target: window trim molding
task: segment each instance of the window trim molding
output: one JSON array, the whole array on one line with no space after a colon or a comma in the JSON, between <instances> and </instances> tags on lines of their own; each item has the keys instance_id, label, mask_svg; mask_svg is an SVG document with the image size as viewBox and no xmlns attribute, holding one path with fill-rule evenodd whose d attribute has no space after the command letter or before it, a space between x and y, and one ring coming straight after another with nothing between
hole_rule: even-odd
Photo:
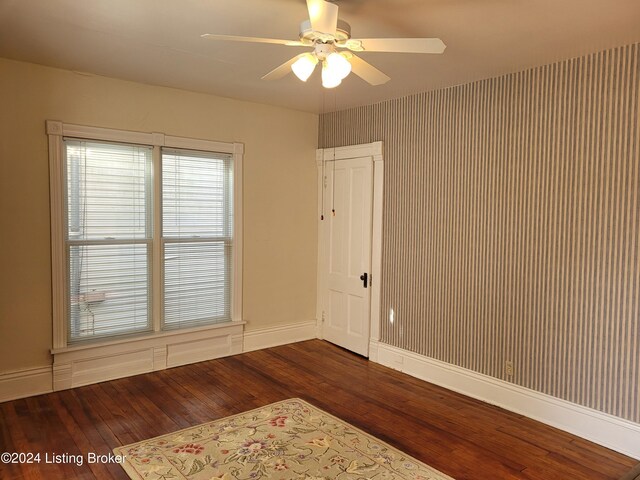
<instances>
[{"instance_id":1,"label":"window trim molding","mask_svg":"<svg viewBox=\"0 0 640 480\"><path fill-rule=\"evenodd\" d=\"M65 199L63 169L64 154L63 137L70 137L89 140L99 140L152 146L156 152L163 147L210 151L231 154L233 158L234 203L233 262L232 296L231 300L232 321L218 325L242 325L242 253L243 249L242 232L242 187L244 144L240 143L230 143L166 135L158 132L146 133L65 123L55 120L46 120L46 129L49 145L51 243L52 269L53 342L51 354L58 354L70 348L67 343L67 326L65 308L66 263L64 221ZM152 260L152 324L155 331L145 334L136 335L135 339L147 339L157 337L171 337L164 331L158 330L156 320L161 313L155 308L160 295L158 278L157 261ZM114 345L131 342L131 336L124 336L120 339L114 338L109 343ZM158 194L156 190L158 175L154 175L154 196ZM160 212L154 209L154 220ZM89 341L85 344L91 346L93 342ZM176 334L180 335L180 330L175 330Z\"/></svg>"}]
</instances>

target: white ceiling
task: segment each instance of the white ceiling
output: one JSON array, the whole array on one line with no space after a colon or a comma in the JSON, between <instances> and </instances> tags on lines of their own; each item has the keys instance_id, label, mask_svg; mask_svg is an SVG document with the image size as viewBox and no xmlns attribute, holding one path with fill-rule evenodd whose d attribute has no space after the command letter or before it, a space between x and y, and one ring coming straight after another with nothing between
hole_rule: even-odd
<instances>
[{"instance_id":1,"label":"white ceiling","mask_svg":"<svg viewBox=\"0 0 640 480\"><path fill-rule=\"evenodd\" d=\"M328 111L372 103L409 94L469 82L626 44L640 41L640 0L339 0L340 18L351 23L353 38L388 37L441 37L448 47L444 55L361 53L362 57L392 77L388 84L373 87L351 74L338 88L327 92L321 88L318 71L306 84L291 75L275 82L260 81L261 76L305 49L277 45L221 42L202 39L199 35L206 33L297 39L299 23L307 18L305 0L0 0L0 56L13 59L151 84L166 86L314 112Z\"/></svg>"}]
</instances>

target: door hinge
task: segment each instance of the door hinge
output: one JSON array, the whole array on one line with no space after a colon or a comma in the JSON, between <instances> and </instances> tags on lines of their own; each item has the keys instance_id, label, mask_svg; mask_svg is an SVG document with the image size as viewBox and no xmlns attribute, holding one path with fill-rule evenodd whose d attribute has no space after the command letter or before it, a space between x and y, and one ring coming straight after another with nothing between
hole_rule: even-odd
<instances>
[{"instance_id":1,"label":"door hinge","mask_svg":"<svg viewBox=\"0 0 640 480\"><path fill-rule=\"evenodd\" d=\"M322 311L321 322L324 323L325 321L325 311Z\"/></svg>"}]
</instances>

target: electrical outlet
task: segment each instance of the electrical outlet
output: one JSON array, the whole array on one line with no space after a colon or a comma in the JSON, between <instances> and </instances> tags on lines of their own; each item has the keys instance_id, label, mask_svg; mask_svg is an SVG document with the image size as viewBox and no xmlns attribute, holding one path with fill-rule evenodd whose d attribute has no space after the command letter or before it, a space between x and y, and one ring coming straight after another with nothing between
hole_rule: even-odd
<instances>
[{"instance_id":1,"label":"electrical outlet","mask_svg":"<svg viewBox=\"0 0 640 480\"><path fill-rule=\"evenodd\" d=\"M506 375L510 377L514 375L514 369L513 362L509 360L505 362L505 371Z\"/></svg>"}]
</instances>

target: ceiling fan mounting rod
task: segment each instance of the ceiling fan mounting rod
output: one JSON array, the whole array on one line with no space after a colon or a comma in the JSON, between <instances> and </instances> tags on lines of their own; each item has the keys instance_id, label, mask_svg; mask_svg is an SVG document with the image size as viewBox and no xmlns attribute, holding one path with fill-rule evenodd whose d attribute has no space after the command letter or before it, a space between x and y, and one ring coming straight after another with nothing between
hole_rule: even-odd
<instances>
[{"instance_id":1,"label":"ceiling fan mounting rod","mask_svg":"<svg viewBox=\"0 0 640 480\"><path fill-rule=\"evenodd\" d=\"M330 41L336 43L345 42L351 38L351 26L346 22L339 19L338 18L336 30L334 34L321 32L313 30L310 19L302 22L301 21L299 36L301 42L314 44L318 41L325 43Z\"/></svg>"}]
</instances>

